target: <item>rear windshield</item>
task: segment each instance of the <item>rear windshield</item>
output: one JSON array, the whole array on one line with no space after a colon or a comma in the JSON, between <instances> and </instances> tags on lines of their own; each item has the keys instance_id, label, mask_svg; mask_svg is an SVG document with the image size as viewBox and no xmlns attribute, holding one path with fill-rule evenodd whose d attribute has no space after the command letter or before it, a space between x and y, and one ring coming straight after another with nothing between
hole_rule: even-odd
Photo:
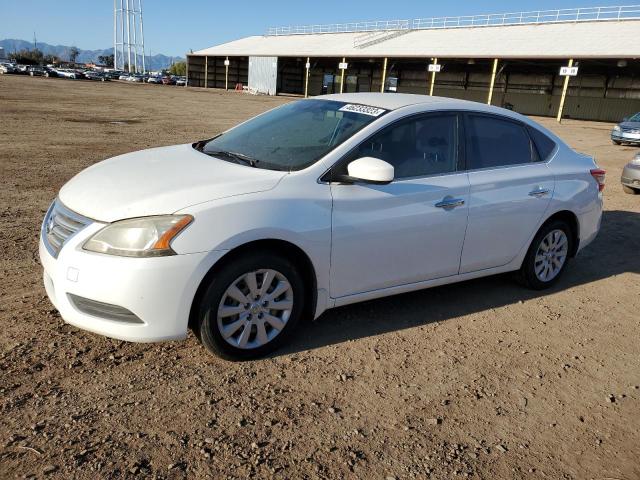
<instances>
[{"instance_id":1,"label":"rear windshield","mask_svg":"<svg viewBox=\"0 0 640 480\"><path fill-rule=\"evenodd\" d=\"M386 112L382 109L360 105L334 101L313 99L293 102L277 108L250 120L214 138L199 148L202 152L221 159L231 161L241 159L255 167L289 171L302 169L314 163L327 153Z\"/></svg>"}]
</instances>

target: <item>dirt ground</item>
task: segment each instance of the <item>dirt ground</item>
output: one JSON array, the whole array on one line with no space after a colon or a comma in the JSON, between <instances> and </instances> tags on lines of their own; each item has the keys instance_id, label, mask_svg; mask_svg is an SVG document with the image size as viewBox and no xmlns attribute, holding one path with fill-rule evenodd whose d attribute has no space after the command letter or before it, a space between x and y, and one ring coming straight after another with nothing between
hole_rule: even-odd
<instances>
[{"instance_id":1,"label":"dirt ground","mask_svg":"<svg viewBox=\"0 0 640 480\"><path fill-rule=\"evenodd\" d=\"M611 124L540 119L578 150L595 155L608 174L602 230L597 240L577 257L557 286L550 291L534 292L520 287L507 274L331 310L315 322L302 326L293 344L270 359L234 364L209 355L191 334L187 341L161 344L135 344L111 340L65 325L44 294L37 251L40 221L59 188L78 171L98 161L128 151L201 139L290 99L252 96L208 90L134 84L80 82L3 75L0 84L0 478L272 478L463 478L640 479L640 196L623 194L619 181L622 167L638 149L613 146L608 138Z\"/></svg>"}]
</instances>

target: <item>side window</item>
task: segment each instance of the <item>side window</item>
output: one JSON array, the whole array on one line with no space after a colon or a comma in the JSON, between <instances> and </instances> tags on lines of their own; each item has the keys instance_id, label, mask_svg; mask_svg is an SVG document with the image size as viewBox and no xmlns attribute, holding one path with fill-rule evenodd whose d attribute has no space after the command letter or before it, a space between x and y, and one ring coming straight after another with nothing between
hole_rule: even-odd
<instances>
[{"instance_id":1,"label":"side window","mask_svg":"<svg viewBox=\"0 0 640 480\"><path fill-rule=\"evenodd\" d=\"M458 114L447 114L422 116L398 122L386 128L361 144L353 154L349 156L349 161L368 156L381 159L394 166L396 179L440 174L453 172L457 171L458 147L457 143L458 135Z\"/></svg>"},{"instance_id":2,"label":"side window","mask_svg":"<svg viewBox=\"0 0 640 480\"><path fill-rule=\"evenodd\" d=\"M538 160L530 138L524 127L518 123L491 116L470 114L467 116L466 129L467 144L466 155L469 169L476 169L529 163Z\"/></svg>"},{"instance_id":3,"label":"side window","mask_svg":"<svg viewBox=\"0 0 640 480\"><path fill-rule=\"evenodd\" d=\"M548 159L556 147L556 143L546 135L538 130L532 127L527 127L530 135L537 149L540 159L540 160L544 161Z\"/></svg>"}]
</instances>

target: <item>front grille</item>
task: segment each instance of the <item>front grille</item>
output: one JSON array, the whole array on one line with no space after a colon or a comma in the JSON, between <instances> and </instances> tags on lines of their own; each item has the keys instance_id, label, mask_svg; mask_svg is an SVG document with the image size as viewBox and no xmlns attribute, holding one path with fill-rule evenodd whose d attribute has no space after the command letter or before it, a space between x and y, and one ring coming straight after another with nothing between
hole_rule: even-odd
<instances>
[{"instance_id":1,"label":"front grille","mask_svg":"<svg viewBox=\"0 0 640 480\"><path fill-rule=\"evenodd\" d=\"M640 128L636 127L622 127L621 129L623 133L640 134Z\"/></svg>"},{"instance_id":2,"label":"front grille","mask_svg":"<svg viewBox=\"0 0 640 480\"><path fill-rule=\"evenodd\" d=\"M56 259L65 242L93 221L76 213L65 207L60 201L56 199L49 209L45 217L42 227L42 237L45 245L50 254Z\"/></svg>"}]
</instances>

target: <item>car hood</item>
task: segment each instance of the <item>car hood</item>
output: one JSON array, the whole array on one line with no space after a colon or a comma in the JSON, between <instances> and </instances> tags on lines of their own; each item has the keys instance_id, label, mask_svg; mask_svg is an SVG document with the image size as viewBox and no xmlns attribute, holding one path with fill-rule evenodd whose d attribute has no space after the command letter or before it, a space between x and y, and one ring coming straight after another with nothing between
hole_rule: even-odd
<instances>
[{"instance_id":1,"label":"car hood","mask_svg":"<svg viewBox=\"0 0 640 480\"><path fill-rule=\"evenodd\" d=\"M627 122L622 122L618 125L622 128L631 129L640 129L640 122L634 122L636 121L631 122L629 121L625 121Z\"/></svg>"},{"instance_id":2,"label":"car hood","mask_svg":"<svg viewBox=\"0 0 640 480\"><path fill-rule=\"evenodd\" d=\"M227 197L265 191L273 189L287 173L250 167L224 161L196 151L190 144L144 150L121 155L98 163L82 171L63 186L59 194L60 201L70 209L80 214L99 221L110 222L122 219L143 216L169 214L195 204Z\"/></svg>"}]
</instances>

